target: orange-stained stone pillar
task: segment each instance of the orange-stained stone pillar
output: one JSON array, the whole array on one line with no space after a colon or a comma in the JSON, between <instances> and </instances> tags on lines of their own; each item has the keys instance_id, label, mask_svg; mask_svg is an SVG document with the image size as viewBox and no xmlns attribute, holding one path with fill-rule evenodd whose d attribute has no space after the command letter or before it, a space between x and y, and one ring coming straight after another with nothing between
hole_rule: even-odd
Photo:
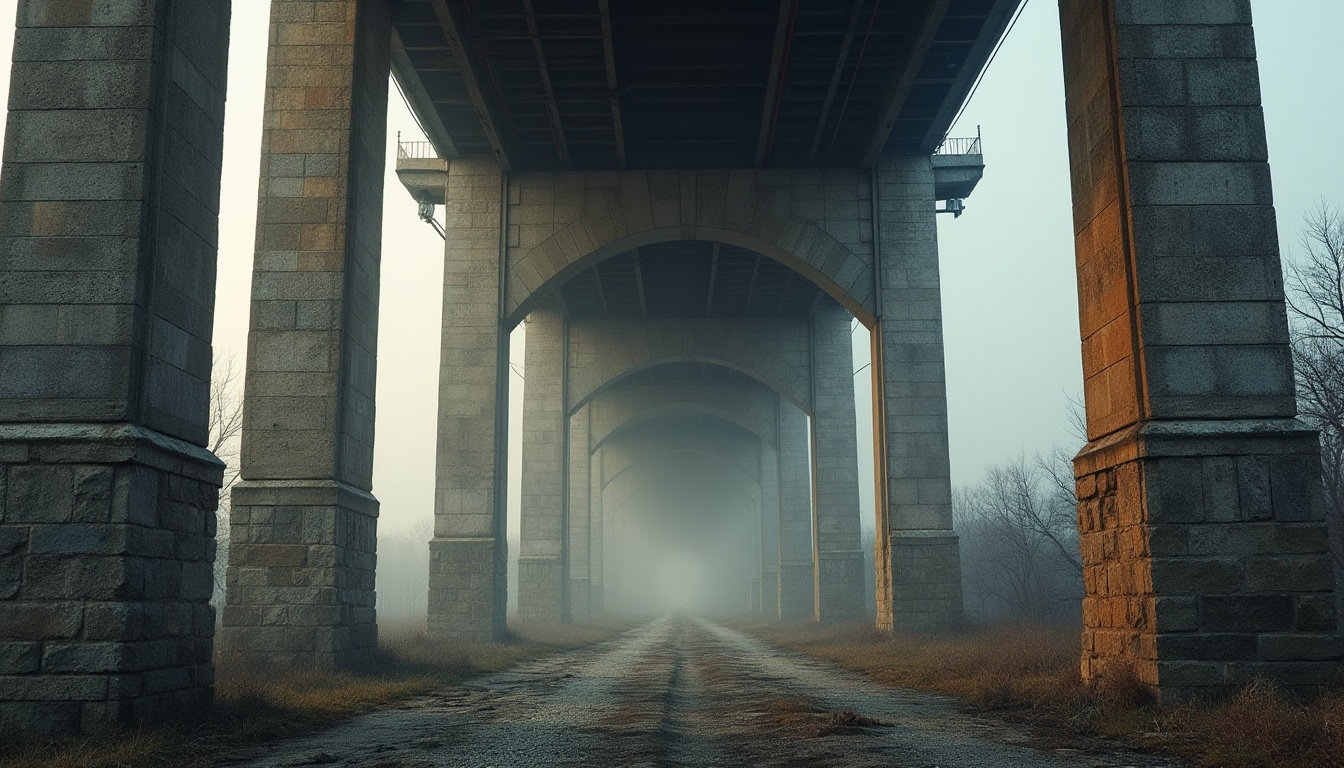
<instances>
[{"instance_id":1,"label":"orange-stained stone pillar","mask_svg":"<svg viewBox=\"0 0 1344 768\"><path fill-rule=\"evenodd\" d=\"M1179 3L1154 0L1063 0L1061 7L1082 343L1089 443L1075 460L1085 586L1082 671L1091 680L1128 667L1165 698L1221 693L1256 677L1297 689L1316 688L1330 680L1340 657L1321 499L1317 435L1295 420L1294 388L1249 0Z\"/></svg>"}]
</instances>

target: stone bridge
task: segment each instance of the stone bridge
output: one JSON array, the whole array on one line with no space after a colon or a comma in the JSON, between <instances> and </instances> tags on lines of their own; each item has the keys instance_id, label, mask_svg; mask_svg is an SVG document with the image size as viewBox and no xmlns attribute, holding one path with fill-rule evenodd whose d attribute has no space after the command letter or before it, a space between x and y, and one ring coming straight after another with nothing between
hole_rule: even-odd
<instances>
[{"instance_id":1,"label":"stone bridge","mask_svg":"<svg viewBox=\"0 0 1344 768\"><path fill-rule=\"evenodd\" d=\"M638 570L654 531L720 548L740 607L787 619L864 619L857 443L871 432L876 446L876 626L889 631L947 630L962 620L958 544L951 513L936 205L979 175L981 154L935 154L1019 0L892 0L879 4L754 0L722 7L578 2L569 16L480 0L272 0L240 481L233 491L227 595L218 638L210 595L220 463L206 447L229 14L228 0L20 0L0 194L0 730L74 731L163 720L211 702L213 646L271 664L347 668L374 651L377 500L371 493L386 113L391 74L429 135L429 158L406 152L397 169L415 201L445 210L443 317L428 627L439 638L498 639L506 627L509 331L527 323L519 596L524 614L563 623L601 615L616 574ZM1086 590L1081 658L1086 679L1126 666L1163 697L1216 694L1251 676L1309 688L1339 662L1315 436L1297 420L1249 0L1061 0L1060 13L1073 200L1088 441L1075 463ZM873 424L856 424L850 330L856 320L872 335ZM674 497L704 514L683 519L665 503Z\"/></svg>"}]
</instances>

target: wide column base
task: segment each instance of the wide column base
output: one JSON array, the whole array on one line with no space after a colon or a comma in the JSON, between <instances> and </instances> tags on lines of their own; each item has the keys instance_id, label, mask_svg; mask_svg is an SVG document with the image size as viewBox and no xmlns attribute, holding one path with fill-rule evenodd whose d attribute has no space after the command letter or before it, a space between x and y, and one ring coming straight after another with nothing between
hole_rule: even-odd
<instances>
[{"instance_id":1,"label":"wide column base","mask_svg":"<svg viewBox=\"0 0 1344 768\"><path fill-rule=\"evenodd\" d=\"M569 619L570 623L580 624L588 622L591 618L591 608L590 585L587 579L569 579Z\"/></svg>"},{"instance_id":2,"label":"wide column base","mask_svg":"<svg viewBox=\"0 0 1344 768\"><path fill-rule=\"evenodd\" d=\"M208 709L213 697L212 645L215 612L211 604L218 492L224 465L203 448L128 424L0 425L0 659L0 734L82 732L152 724Z\"/></svg>"},{"instance_id":3,"label":"wide column base","mask_svg":"<svg viewBox=\"0 0 1344 768\"><path fill-rule=\"evenodd\" d=\"M604 589L602 583L590 583L588 588L589 590L589 615L591 620L598 620L605 617Z\"/></svg>"},{"instance_id":4,"label":"wide column base","mask_svg":"<svg viewBox=\"0 0 1344 768\"><path fill-rule=\"evenodd\" d=\"M877 627L887 631L910 632L933 632L950 630L961 626L964 619L960 573L959 540L956 534L945 530L924 531L891 531L889 538L889 573L879 574Z\"/></svg>"},{"instance_id":5,"label":"wide column base","mask_svg":"<svg viewBox=\"0 0 1344 768\"><path fill-rule=\"evenodd\" d=\"M864 571L866 567L862 551L821 552L816 575L817 583L816 616L820 623L837 623L862 619L866 614L864 595L865 591Z\"/></svg>"},{"instance_id":6,"label":"wide column base","mask_svg":"<svg viewBox=\"0 0 1344 768\"><path fill-rule=\"evenodd\" d=\"M507 558L500 548L500 543L492 537L456 538L440 537L430 541L430 562L427 634L432 637L462 642L496 642L503 638L506 625L506 608Z\"/></svg>"},{"instance_id":7,"label":"wide column base","mask_svg":"<svg viewBox=\"0 0 1344 768\"><path fill-rule=\"evenodd\" d=\"M518 570L519 578L518 611L519 618L525 621L549 624L557 624L565 621L562 592L566 581L563 564L560 557L541 556L519 557Z\"/></svg>"},{"instance_id":8,"label":"wide column base","mask_svg":"<svg viewBox=\"0 0 1344 768\"><path fill-rule=\"evenodd\" d=\"M749 611L754 614L760 614L762 611L762 583L760 578L754 578L750 580L749 589Z\"/></svg>"},{"instance_id":9,"label":"wide column base","mask_svg":"<svg viewBox=\"0 0 1344 768\"><path fill-rule=\"evenodd\" d=\"M1221 695L1250 680L1266 680L1293 691L1313 693L1337 679L1341 652L1336 623L1316 433L1293 420L1259 421L1155 422L1091 443L1075 459L1084 578L1082 675L1088 681L1116 673L1133 674L1165 701Z\"/></svg>"},{"instance_id":10,"label":"wide column base","mask_svg":"<svg viewBox=\"0 0 1344 768\"><path fill-rule=\"evenodd\" d=\"M293 481L241 481L232 491L230 555L221 647L225 651L265 665L313 667L324 669L348 668L368 661L377 648L374 587L378 501L368 492L331 480Z\"/></svg>"},{"instance_id":11,"label":"wide column base","mask_svg":"<svg viewBox=\"0 0 1344 768\"><path fill-rule=\"evenodd\" d=\"M760 581L761 597L760 602L762 614L770 619L778 618L779 614L778 583L779 575L777 570L766 570L762 572Z\"/></svg>"},{"instance_id":12,"label":"wide column base","mask_svg":"<svg viewBox=\"0 0 1344 768\"><path fill-rule=\"evenodd\" d=\"M815 600L814 595L815 577L813 565L810 561L793 563L782 562L778 574L778 602L780 619L786 621L810 620L815 617Z\"/></svg>"}]
</instances>

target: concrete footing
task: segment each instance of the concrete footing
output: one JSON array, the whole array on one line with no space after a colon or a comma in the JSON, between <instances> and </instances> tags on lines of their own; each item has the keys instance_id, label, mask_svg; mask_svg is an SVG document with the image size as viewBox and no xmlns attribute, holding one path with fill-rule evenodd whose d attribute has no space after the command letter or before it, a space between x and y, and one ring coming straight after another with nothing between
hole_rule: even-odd
<instances>
[{"instance_id":1,"label":"concrete footing","mask_svg":"<svg viewBox=\"0 0 1344 768\"><path fill-rule=\"evenodd\" d=\"M0 425L0 657L0 733L86 732L161 721L202 710L212 701L213 576L215 515L223 465L203 448L131 425Z\"/></svg>"},{"instance_id":2,"label":"concrete footing","mask_svg":"<svg viewBox=\"0 0 1344 768\"><path fill-rule=\"evenodd\" d=\"M813 618L815 609L814 586L815 579L813 563L809 562L782 562L778 574L778 594L779 616L781 620L790 621L804 620Z\"/></svg>"},{"instance_id":3,"label":"concrete footing","mask_svg":"<svg viewBox=\"0 0 1344 768\"><path fill-rule=\"evenodd\" d=\"M891 576L891 587L879 580L877 624L881 629L906 632L943 631L960 626L963 616L958 537L945 529L929 531L892 531L888 539Z\"/></svg>"},{"instance_id":4,"label":"concrete footing","mask_svg":"<svg viewBox=\"0 0 1344 768\"><path fill-rule=\"evenodd\" d=\"M491 537L474 538L434 538L430 543L429 598L427 632L432 637L467 642L492 642L501 637L505 627L506 597L505 591L507 558L501 550L499 541Z\"/></svg>"},{"instance_id":5,"label":"concrete footing","mask_svg":"<svg viewBox=\"0 0 1344 768\"><path fill-rule=\"evenodd\" d=\"M564 622L562 587L566 579L561 558L557 557L531 556L519 558L518 565L519 582L518 589L518 614L520 619L533 622L558 624Z\"/></svg>"},{"instance_id":6,"label":"concrete footing","mask_svg":"<svg viewBox=\"0 0 1344 768\"><path fill-rule=\"evenodd\" d=\"M1157 423L1090 446L1077 458L1081 540L1087 594L1083 603L1083 677L1106 677L1116 666L1129 668L1167 700L1214 695L1257 678L1308 694L1338 680L1341 652L1332 593L1333 583L1320 486L1317 436L1292 420L1277 421Z\"/></svg>"},{"instance_id":7,"label":"concrete footing","mask_svg":"<svg viewBox=\"0 0 1344 768\"><path fill-rule=\"evenodd\" d=\"M221 646L226 653L243 655L263 664L344 669L366 661L376 649L375 586L377 500L367 492L335 481L247 481L234 486L232 497L230 560Z\"/></svg>"}]
</instances>

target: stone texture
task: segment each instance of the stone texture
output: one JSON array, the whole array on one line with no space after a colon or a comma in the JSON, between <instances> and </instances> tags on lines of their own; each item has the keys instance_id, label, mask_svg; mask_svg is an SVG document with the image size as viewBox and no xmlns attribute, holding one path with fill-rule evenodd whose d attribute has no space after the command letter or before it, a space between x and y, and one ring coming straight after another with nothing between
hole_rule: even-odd
<instances>
[{"instance_id":1,"label":"stone texture","mask_svg":"<svg viewBox=\"0 0 1344 768\"><path fill-rule=\"evenodd\" d=\"M232 651L272 663L347 666L362 662L376 647L373 595L377 505L371 491L386 105L391 42L390 11L384 0L278 0L271 5L271 22L241 459L243 483L234 490L231 553L224 617L224 644ZM314 23L317 4L329 22Z\"/></svg>"},{"instance_id":2,"label":"stone texture","mask_svg":"<svg viewBox=\"0 0 1344 768\"><path fill-rule=\"evenodd\" d=\"M860 619L865 615L864 584L864 565L860 532L856 420L854 400L851 316L842 307L823 301L812 320L814 416L812 426L813 465L812 484L816 570L816 619L822 622L836 622Z\"/></svg>"},{"instance_id":3,"label":"stone texture","mask_svg":"<svg viewBox=\"0 0 1344 768\"><path fill-rule=\"evenodd\" d=\"M505 628L507 577L505 525L509 336L499 317L500 202L503 194L502 174L493 160L457 160L446 166L445 207L483 214L448 229L445 244L444 302L440 367L434 539L431 543L429 632L438 637L484 642L502 639Z\"/></svg>"},{"instance_id":4,"label":"stone texture","mask_svg":"<svg viewBox=\"0 0 1344 768\"><path fill-rule=\"evenodd\" d=\"M759 520L759 611L769 618L779 618L778 582L780 543L779 539L780 517L780 506L779 461L777 452L764 445L761 451L761 486Z\"/></svg>"},{"instance_id":5,"label":"stone texture","mask_svg":"<svg viewBox=\"0 0 1344 768\"><path fill-rule=\"evenodd\" d=\"M778 433L779 437L778 468L780 502L779 523L778 610L781 621L815 618L815 584L812 496L810 484L809 431L807 414L781 401L778 411Z\"/></svg>"},{"instance_id":6,"label":"stone texture","mask_svg":"<svg viewBox=\"0 0 1344 768\"><path fill-rule=\"evenodd\" d=\"M1115 0L1113 16L1073 0L1061 4L1089 444L1075 461L1085 586L1082 672L1090 680L1127 666L1165 699L1222 694L1251 679L1265 679L1302 692L1332 680L1340 657L1321 502L1317 437L1294 420L1293 383L1249 11L1242 0L1216 0L1178 7L1149 0Z\"/></svg>"},{"instance_id":7,"label":"stone texture","mask_svg":"<svg viewBox=\"0 0 1344 768\"><path fill-rule=\"evenodd\" d=\"M202 446L206 442L229 11L228 2L69 2L21 0L18 10L3 169L0 173L0 581L0 736L138 727L196 711L211 703L213 611L210 605L215 518L222 467Z\"/></svg>"},{"instance_id":8,"label":"stone texture","mask_svg":"<svg viewBox=\"0 0 1344 768\"><path fill-rule=\"evenodd\" d=\"M510 176L506 313L514 324L533 309L556 278L636 246L667 240L696 239L740 244L812 276L853 313L866 319L872 318L873 294L870 277L873 254L870 189L864 174L852 169L798 169L792 170L708 169L677 171L526 173ZM458 220L449 216L449 228Z\"/></svg>"},{"instance_id":9,"label":"stone texture","mask_svg":"<svg viewBox=\"0 0 1344 768\"><path fill-rule=\"evenodd\" d=\"M212 605L215 516L223 465L204 448L134 425L2 425L0 432L0 534L0 734L90 731L151 724L201 712L211 704L213 691L212 655L215 614Z\"/></svg>"},{"instance_id":10,"label":"stone texture","mask_svg":"<svg viewBox=\"0 0 1344 768\"><path fill-rule=\"evenodd\" d=\"M587 405L570 417L567 466L569 472L566 523L568 598L568 621L575 623L586 623L592 618L589 594L590 555L592 539L590 517L591 513L590 496L592 488L591 473L590 424L592 408Z\"/></svg>"},{"instance_id":11,"label":"stone texture","mask_svg":"<svg viewBox=\"0 0 1344 768\"><path fill-rule=\"evenodd\" d=\"M520 618L534 622L557 623L567 620L565 591L566 587L568 476L567 464L569 419L565 405L566 320L559 310L540 307L527 317L522 439L521 518L519 563L518 610Z\"/></svg>"},{"instance_id":12,"label":"stone texture","mask_svg":"<svg viewBox=\"0 0 1344 768\"><path fill-rule=\"evenodd\" d=\"M957 540L952 528L949 448L936 217L931 203L934 178L928 157L886 156L876 166L881 253L877 275L880 281L879 317L871 332L877 480L878 538L875 555L878 627L903 631L941 630L959 625L963 614Z\"/></svg>"},{"instance_id":13,"label":"stone texture","mask_svg":"<svg viewBox=\"0 0 1344 768\"><path fill-rule=\"evenodd\" d=\"M569 378L568 407L573 410L629 374L664 363L681 362L713 362L740 370L805 410L812 410L811 379L811 341L806 320L750 320L676 318L608 323L578 320L570 323L568 361Z\"/></svg>"}]
</instances>

